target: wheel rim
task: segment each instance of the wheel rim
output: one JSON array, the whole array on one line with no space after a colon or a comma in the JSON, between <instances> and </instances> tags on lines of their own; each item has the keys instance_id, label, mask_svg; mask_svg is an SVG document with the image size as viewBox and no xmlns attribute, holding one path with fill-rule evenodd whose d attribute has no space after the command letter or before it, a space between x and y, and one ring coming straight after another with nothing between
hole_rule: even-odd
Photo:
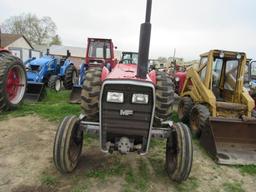
<instances>
[{"instance_id":1,"label":"wheel rim","mask_svg":"<svg viewBox=\"0 0 256 192\"><path fill-rule=\"evenodd\" d=\"M55 89L56 91L60 91L61 87L61 82L58 78L55 83Z\"/></svg>"},{"instance_id":2,"label":"wheel rim","mask_svg":"<svg viewBox=\"0 0 256 192\"><path fill-rule=\"evenodd\" d=\"M81 152L83 140L83 132L79 132L81 133L79 136L78 130L78 126L77 126L73 129L69 145L69 158L72 163L72 165L74 165L75 166L77 162Z\"/></svg>"},{"instance_id":3,"label":"wheel rim","mask_svg":"<svg viewBox=\"0 0 256 192\"><path fill-rule=\"evenodd\" d=\"M76 77L77 79L76 75L77 77L76 72L76 71L73 71L72 74L72 83L75 84L76 82Z\"/></svg>"},{"instance_id":4,"label":"wheel rim","mask_svg":"<svg viewBox=\"0 0 256 192\"><path fill-rule=\"evenodd\" d=\"M198 133L199 129L200 129L199 125L199 121L198 112L196 111L192 111L191 115L190 124L192 133Z\"/></svg>"},{"instance_id":5,"label":"wheel rim","mask_svg":"<svg viewBox=\"0 0 256 192\"><path fill-rule=\"evenodd\" d=\"M22 99L24 95L26 87L26 78L22 68L20 67L22 66L13 66L13 67L9 69L7 76L6 90L8 101L13 104L18 104Z\"/></svg>"}]
</instances>

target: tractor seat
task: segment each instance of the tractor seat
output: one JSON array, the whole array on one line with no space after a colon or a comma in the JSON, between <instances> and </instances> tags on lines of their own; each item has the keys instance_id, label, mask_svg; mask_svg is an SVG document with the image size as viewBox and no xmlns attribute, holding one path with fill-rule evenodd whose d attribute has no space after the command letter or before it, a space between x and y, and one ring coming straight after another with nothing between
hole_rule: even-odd
<instances>
[{"instance_id":1,"label":"tractor seat","mask_svg":"<svg viewBox=\"0 0 256 192\"><path fill-rule=\"evenodd\" d=\"M223 102L217 101L216 103L216 107L219 108L229 110L243 111L247 110L247 106L244 104L235 103Z\"/></svg>"}]
</instances>

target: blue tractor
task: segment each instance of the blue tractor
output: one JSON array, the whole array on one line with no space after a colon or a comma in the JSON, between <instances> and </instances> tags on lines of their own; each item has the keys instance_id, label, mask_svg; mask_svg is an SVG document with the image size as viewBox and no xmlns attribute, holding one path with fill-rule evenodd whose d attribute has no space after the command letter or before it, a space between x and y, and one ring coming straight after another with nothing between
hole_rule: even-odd
<instances>
[{"instance_id":1,"label":"blue tractor","mask_svg":"<svg viewBox=\"0 0 256 192\"><path fill-rule=\"evenodd\" d=\"M75 79L77 75L77 72L73 63L68 59L71 55L69 51L67 51L67 56L61 58L55 56L49 55L49 50L47 50L47 54L40 58L36 59L37 58L32 58L25 63L27 72L27 89L26 93L25 98L29 100L39 101L43 99L46 95L46 91L45 87L47 86L52 89L59 91L62 85L62 81L65 89L72 89Z\"/></svg>"}]
</instances>

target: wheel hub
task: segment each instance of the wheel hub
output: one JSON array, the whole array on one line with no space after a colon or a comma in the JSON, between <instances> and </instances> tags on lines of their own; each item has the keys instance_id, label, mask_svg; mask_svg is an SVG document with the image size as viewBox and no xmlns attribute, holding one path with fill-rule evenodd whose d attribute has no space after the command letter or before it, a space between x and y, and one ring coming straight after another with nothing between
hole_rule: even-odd
<instances>
[{"instance_id":1,"label":"wheel hub","mask_svg":"<svg viewBox=\"0 0 256 192\"><path fill-rule=\"evenodd\" d=\"M25 79L24 75L19 67L20 66L14 66L9 70L7 75L6 90L8 101L14 104L18 104L23 97L25 90Z\"/></svg>"}]
</instances>

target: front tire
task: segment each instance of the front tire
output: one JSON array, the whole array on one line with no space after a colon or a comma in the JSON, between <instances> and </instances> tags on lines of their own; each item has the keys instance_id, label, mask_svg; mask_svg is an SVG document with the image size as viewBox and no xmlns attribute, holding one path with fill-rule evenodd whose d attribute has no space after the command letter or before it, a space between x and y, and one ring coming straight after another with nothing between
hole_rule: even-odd
<instances>
[{"instance_id":1,"label":"front tire","mask_svg":"<svg viewBox=\"0 0 256 192\"><path fill-rule=\"evenodd\" d=\"M102 68L100 67L93 67L88 69L85 76L85 80L82 88L81 97L81 107L85 116L86 116L89 121L96 121L96 123L99 119L99 100L101 88L101 78Z\"/></svg>"},{"instance_id":2,"label":"front tire","mask_svg":"<svg viewBox=\"0 0 256 192\"><path fill-rule=\"evenodd\" d=\"M1 54L0 52L0 111L5 111L17 108L22 101L24 97L26 89L27 81L25 68L21 60L18 58L6 52L2 52Z\"/></svg>"},{"instance_id":3,"label":"front tire","mask_svg":"<svg viewBox=\"0 0 256 192\"><path fill-rule=\"evenodd\" d=\"M58 128L55 136L53 153L53 157L54 163L57 169L62 173L69 173L73 171L76 167L78 163L80 155L81 155L83 143L83 132L79 127L79 119L75 116L66 116L60 124Z\"/></svg>"},{"instance_id":4,"label":"front tire","mask_svg":"<svg viewBox=\"0 0 256 192\"><path fill-rule=\"evenodd\" d=\"M200 138L201 134L201 130L206 129L209 125L208 121L209 122L210 113L208 108L204 105L198 104L192 108L190 116L190 126L192 134L197 138Z\"/></svg>"},{"instance_id":5,"label":"front tire","mask_svg":"<svg viewBox=\"0 0 256 192\"><path fill-rule=\"evenodd\" d=\"M189 129L185 124L181 123L178 123L174 125L174 130L171 134L167 140L166 147L166 168L169 178L174 181L179 182L185 181L188 177L190 173L192 167L193 155L193 150L191 136Z\"/></svg>"},{"instance_id":6,"label":"front tire","mask_svg":"<svg viewBox=\"0 0 256 192\"><path fill-rule=\"evenodd\" d=\"M175 88L173 83L170 77L164 72L157 71L156 73L157 77L156 94L156 98L155 117L156 122L158 125L162 121L168 120L170 118L172 111L172 106L174 102L174 93Z\"/></svg>"},{"instance_id":7,"label":"front tire","mask_svg":"<svg viewBox=\"0 0 256 192\"><path fill-rule=\"evenodd\" d=\"M61 90L61 82L60 78L56 75L51 75L48 82L48 87L58 92Z\"/></svg>"}]
</instances>

